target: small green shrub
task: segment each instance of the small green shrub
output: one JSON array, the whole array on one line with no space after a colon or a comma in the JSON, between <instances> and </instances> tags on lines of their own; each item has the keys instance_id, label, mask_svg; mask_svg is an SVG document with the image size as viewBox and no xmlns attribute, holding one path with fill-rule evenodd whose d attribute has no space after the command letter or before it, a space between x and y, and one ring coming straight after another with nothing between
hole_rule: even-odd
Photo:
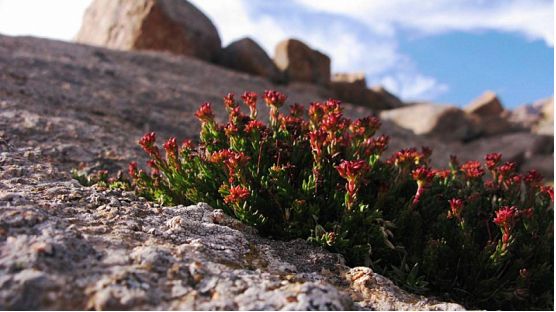
<instances>
[{"instance_id":1,"label":"small green shrub","mask_svg":"<svg viewBox=\"0 0 556 312\"><path fill-rule=\"evenodd\" d=\"M455 300L471 308L506 309L553 309L553 188L542 185L542 178L535 170L523 175L516 173L516 165L510 162L503 163L500 154L488 154L485 166L476 160L461 164L452 156L447 170L431 169L429 162L431 149L404 149L387 158L382 155L388 144L388 136L374 136L381 123L375 116L351 121L343 116L340 103L334 100L311 104L307 112L299 105L291 106L289 114L279 113L287 97L277 91L265 91L263 98L270 109L268 126L257 119L257 95L252 92L243 93L242 99L250 114L243 114L232 93L223 98L229 118L226 124L217 124L210 103L204 103L195 114L202 124L199 145L186 140L180 146L173 137L163 145L164 157L156 144L154 133L146 134L139 142L148 155L150 172L139 170L136 163L130 163L129 170L134 188L146 198L168 204L183 204L205 202L258 229L262 234L281 239L303 238L344 255L351 265L367 265L409 290Z\"/></svg>"}]
</instances>

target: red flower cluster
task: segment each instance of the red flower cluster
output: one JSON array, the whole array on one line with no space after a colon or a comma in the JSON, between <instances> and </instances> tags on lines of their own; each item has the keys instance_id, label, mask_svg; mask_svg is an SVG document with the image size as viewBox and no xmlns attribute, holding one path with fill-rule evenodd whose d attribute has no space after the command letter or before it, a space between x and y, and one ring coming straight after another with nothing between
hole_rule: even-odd
<instances>
[{"instance_id":1,"label":"red flower cluster","mask_svg":"<svg viewBox=\"0 0 556 312\"><path fill-rule=\"evenodd\" d=\"M450 211L448 213L448 219L455 218L456 218L461 221L461 214L463 210L463 200L454 198L453 198L449 200L450 207Z\"/></svg>"},{"instance_id":2,"label":"red flower cluster","mask_svg":"<svg viewBox=\"0 0 556 312\"><path fill-rule=\"evenodd\" d=\"M230 204L239 204L243 202L248 198L249 198L250 194L249 190L245 187L239 185L237 186L231 186L229 195L225 196L224 201L225 203Z\"/></svg>"},{"instance_id":3,"label":"red flower cluster","mask_svg":"<svg viewBox=\"0 0 556 312\"><path fill-rule=\"evenodd\" d=\"M228 93L224 98L224 105L227 111L230 111L237 107L239 107L238 106L235 100L235 94L233 93Z\"/></svg>"},{"instance_id":4,"label":"red flower cluster","mask_svg":"<svg viewBox=\"0 0 556 312\"><path fill-rule=\"evenodd\" d=\"M494 170L495 168L500 162L502 158L502 154L498 153L490 153L485 156L485 160L487 168L490 170Z\"/></svg>"},{"instance_id":5,"label":"red flower cluster","mask_svg":"<svg viewBox=\"0 0 556 312\"><path fill-rule=\"evenodd\" d=\"M408 149L403 149L395 153L389 161L398 167L408 167L420 164L423 158L423 154L419 152L414 148L410 148Z\"/></svg>"},{"instance_id":6,"label":"red flower cluster","mask_svg":"<svg viewBox=\"0 0 556 312\"><path fill-rule=\"evenodd\" d=\"M139 141L140 146L141 146L148 155L153 157L157 159L160 158L160 154L157 146L154 145L156 141L156 134L153 132L152 132L145 134Z\"/></svg>"},{"instance_id":7,"label":"red flower cluster","mask_svg":"<svg viewBox=\"0 0 556 312\"><path fill-rule=\"evenodd\" d=\"M336 168L341 177L347 180L346 187L348 194L348 198L346 204L347 208L350 209L356 198L356 194L361 183L361 179L367 172L369 168L367 163L363 160L351 161L343 160Z\"/></svg>"},{"instance_id":8,"label":"red flower cluster","mask_svg":"<svg viewBox=\"0 0 556 312\"><path fill-rule=\"evenodd\" d=\"M234 177L237 170L246 165L250 158L242 152L237 152L227 149L221 150L213 153L210 160L214 163L223 163L227 167L228 171L229 178L229 182L232 183L235 179Z\"/></svg>"},{"instance_id":9,"label":"red flower cluster","mask_svg":"<svg viewBox=\"0 0 556 312\"><path fill-rule=\"evenodd\" d=\"M462 165L461 165L460 169L464 174L467 179L477 179L482 177L485 173L484 169L482 169L481 163L478 161L467 161L467 162Z\"/></svg>"},{"instance_id":10,"label":"red flower cluster","mask_svg":"<svg viewBox=\"0 0 556 312\"><path fill-rule=\"evenodd\" d=\"M265 90L264 93L263 97L265 101L266 104L273 107L280 108L285 102L287 98L287 96L277 91L269 90Z\"/></svg>"},{"instance_id":11,"label":"red flower cluster","mask_svg":"<svg viewBox=\"0 0 556 312\"><path fill-rule=\"evenodd\" d=\"M496 215L493 221L496 224L501 228L503 236L502 237L502 242L505 249L510 241L511 231L518 215L517 209L513 206L505 206L496 211Z\"/></svg>"},{"instance_id":12,"label":"red flower cluster","mask_svg":"<svg viewBox=\"0 0 556 312\"><path fill-rule=\"evenodd\" d=\"M243 101L245 105L249 107L250 111L250 118L255 119L257 115L257 94L251 91L247 91L243 93L242 98Z\"/></svg>"},{"instance_id":13,"label":"red flower cluster","mask_svg":"<svg viewBox=\"0 0 556 312\"><path fill-rule=\"evenodd\" d=\"M419 202L420 198L423 194L429 183L431 182L435 175L430 169L424 166L420 166L412 171L412 175L413 179L417 182L418 188L414 197L413 201L413 205L415 205Z\"/></svg>"},{"instance_id":14,"label":"red flower cluster","mask_svg":"<svg viewBox=\"0 0 556 312\"><path fill-rule=\"evenodd\" d=\"M211 103L205 102L199 108L196 112L195 115L202 123L215 121L214 120L214 115L211 107Z\"/></svg>"}]
</instances>

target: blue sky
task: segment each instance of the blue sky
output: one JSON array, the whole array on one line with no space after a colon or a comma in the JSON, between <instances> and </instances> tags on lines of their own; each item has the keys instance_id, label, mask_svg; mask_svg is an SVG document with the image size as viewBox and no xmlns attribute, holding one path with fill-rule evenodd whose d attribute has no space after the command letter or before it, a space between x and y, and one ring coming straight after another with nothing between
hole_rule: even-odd
<instances>
[{"instance_id":1,"label":"blue sky","mask_svg":"<svg viewBox=\"0 0 556 312\"><path fill-rule=\"evenodd\" d=\"M192 0L216 25L225 44L245 36L253 37L272 57L275 44L286 37L295 37L331 56L333 72L365 72L369 85L381 84L405 100L426 100L462 106L488 89L497 92L505 105L511 107L553 95L554 75L554 19L553 2L546 0L345 0L283 0L279 1L257 0ZM32 35L66 40L70 40L79 28L81 17L90 0L0 0L0 33L16 35Z\"/></svg>"}]
</instances>

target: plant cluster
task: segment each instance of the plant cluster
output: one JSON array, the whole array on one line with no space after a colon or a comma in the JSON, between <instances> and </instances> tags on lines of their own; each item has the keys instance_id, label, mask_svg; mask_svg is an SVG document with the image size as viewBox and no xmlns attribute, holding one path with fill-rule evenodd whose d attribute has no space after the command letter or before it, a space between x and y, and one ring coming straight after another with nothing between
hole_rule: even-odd
<instances>
[{"instance_id":1,"label":"plant cluster","mask_svg":"<svg viewBox=\"0 0 556 312\"><path fill-rule=\"evenodd\" d=\"M340 102L335 100L310 104L308 110L297 104L291 106L288 113L281 113L287 96L275 91L265 91L262 98L270 110L268 125L257 119L257 94L246 91L238 102L233 93L224 97L224 106L228 113L228 120L222 124L216 121L211 104L203 103L195 114L201 123L200 143L195 144L188 139L179 144L175 138L170 138L159 149L154 132L146 134L139 143L148 155L148 172L131 163L129 169L133 188L148 199L171 205L205 202L258 229L262 234L281 239L303 238L344 255L351 265L366 265L391 278L401 286L414 292L431 294L455 300L469 307L515 309L553 309L553 188L544 185L542 177L534 170L522 175L517 173L515 163L503 161L500 153L487 154L485 162L471 161L460 164L456 157L451 157L448 170L433 169L430 165L431 149L404 149L388 157L383 156L389 137L376 134L381 122L372 116L352 121L343 116ZM240 101L249 111L244 114Z\"/></svg>"}]
</instances>

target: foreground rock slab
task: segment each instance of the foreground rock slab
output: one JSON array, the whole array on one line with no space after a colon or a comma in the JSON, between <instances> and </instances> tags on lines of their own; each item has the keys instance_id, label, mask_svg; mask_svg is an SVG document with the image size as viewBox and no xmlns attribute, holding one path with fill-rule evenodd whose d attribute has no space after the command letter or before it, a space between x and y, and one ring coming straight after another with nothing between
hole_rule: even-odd
<instances>
[{"instance_id":1,"label":"foreground rock slab","mask_svg":"<svg viewBox=\"0 0 556 312\"><path fill-rule=\"evenodd\" d=\"M379 287L358 283L351 277L357 273L344 266L342 257L311 246L300 240L285 242L260 238L254 230L203 203L189 206L164 207L147 202L130 192L83 187L48 162L41 147L18 147L4 142L0 158L4 169L0 175L0 309L76 309L115 310L119 309L212 310L346 310L379 307L416 310L460 307L448 304L440 307L436 301L408 294L368 269L364 272L370 278L382 281Z\"/></svg>"}]
</instances>

